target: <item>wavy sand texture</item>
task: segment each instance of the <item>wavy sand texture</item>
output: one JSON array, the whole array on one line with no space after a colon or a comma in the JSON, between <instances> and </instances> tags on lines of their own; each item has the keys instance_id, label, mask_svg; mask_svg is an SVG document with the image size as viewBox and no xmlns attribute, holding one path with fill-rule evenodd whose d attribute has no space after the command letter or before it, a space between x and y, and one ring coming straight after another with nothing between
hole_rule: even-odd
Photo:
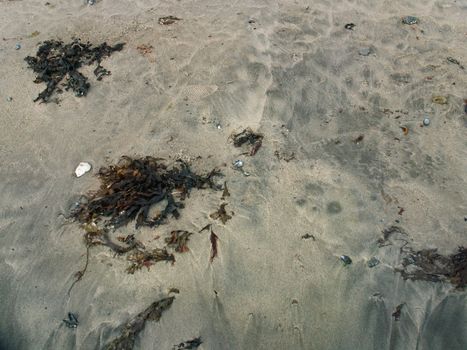
<instances>
[{"instance_id":1,"label":"wavy sand texture","mask_svg":"<svg viewBox=\"0 0 467 350\"><path fill-rule=\"evenodd\" d=\"M462 105L467 89L467 72L446 60L449 55L462 61L467 57L467 1L266 1L195 1L103 0L90 7L82 1L0 1L0 119L0 209L0 349L98 349L119 333L113 330L174 286L182 293L158 323L149 323L136 341L136 349L171 349L173 345L200 335L204 343L198 349L467 349L467 305L465 292L453 292L450 285L405 281L391 268L400 262L399 246L376 247L382 229L398 221L417 248L438 247L444 254L454 251L458 245L467 245L465 216L467 212L467 122ZM190 252L178 256L174 265L160 263L147 271L127 275L125 259L100 246L93 249L87 274L67 296L74 274L84 265L85 251L80 227L68 223L63 216L75 196L97 186L97 179L89 174L78 179L72 174L79 161L92 162L94 175L100 166L115 161L122 155L184 156L195 159L193 167L202 171L237 159L239 151L227 142L230 133L248 125L266 135L262 147L255 157L245 159L250 178L228 167L223 168L230 189L229 208L236 213L227 224L214 226L219 239L219 256L210 265L210 237L207 231L190 237ZM106 59L103 65L113 73L99 82L91 79L91 89L85 99L62 93L60 105L32 103L43 87L32 83L34 78L22 58L35 53L37 43L54 37L69 41L73 36L94 42L127 42L125 49ZM137 237L145 243L176 228L197 231L211 221L208 215L218 208L221 194L194 191L180 220L153 230L143 228ZM70 310L79 314L80 325L74 330L67 329L61 321ZM183 19L170 26L159 25L158 17L172 14ZM419 16L419 26L402 25L400 18L406 15ZM278 160L274 152L295 153L296 159L288 162ZM337 258L342 254L350 255L354 264L344 268ZM405 302L399 322L390 317L397 305ZM432 95L448 96L447 105L432 104ZM382 263L371 270L366 261L376 254ZM152 52L142 55L137 46L153 46ZM426 115L432 120L429 127L418 126ZM363 47L371 47L370 56L358 55ZM348 22L357 24L352 32L343 28ZM300 238L307 233L313 234L316 240ZM362 142L353 142L360 135L364 135ZM400 127L409 127L405 136Z\"/></svg>"}]
</instances>

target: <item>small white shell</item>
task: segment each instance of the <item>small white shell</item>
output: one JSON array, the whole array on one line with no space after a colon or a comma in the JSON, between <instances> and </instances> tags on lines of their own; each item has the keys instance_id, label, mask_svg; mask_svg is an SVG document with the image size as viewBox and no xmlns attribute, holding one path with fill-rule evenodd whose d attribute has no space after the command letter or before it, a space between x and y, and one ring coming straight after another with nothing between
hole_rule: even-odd
<instances>
[{"instance_id":1,"label":"small white shell","mask_svg":"<svg viewBox=\"0 0 467 350\"><path fill-rule=\"evenodd\" d=\"M78 177L84 176L83 175L91 170L91 164L90 164L86 162L80 162L75 171L75 175Z\"/></svg>"}]
</instances>

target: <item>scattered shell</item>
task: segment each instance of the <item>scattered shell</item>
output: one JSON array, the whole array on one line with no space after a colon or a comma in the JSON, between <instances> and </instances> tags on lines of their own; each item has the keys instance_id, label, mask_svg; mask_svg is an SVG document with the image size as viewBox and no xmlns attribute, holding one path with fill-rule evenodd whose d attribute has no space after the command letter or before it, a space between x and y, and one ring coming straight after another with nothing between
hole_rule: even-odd
<instances>
[{"instance_id":1,"label":"scattered shell","mask_svg":"<svg viewBox=\"0 0 467 350\"><path fill-rule=\"evenodd\" d=\"M356 25L353 23L347 23L349 24L345 24L344 28L348 30L353 30L353 29Z\"/></svg>"},{"instance_id":2,"label":"scattered shell","mask_svg":"<svg viewBox=\"0 0 467 350\"><path fill-rule=\"evenodd\" d=\"M89 163L85 162L80 162L75 171L75 175L78 177L84 176L83 175L91 170L91 166Z\"/></svg>"},{"instance_id":3,"label":"scattered shell","mask_svg":"<svg viewBox=\"0 0 467 350\"><path fill-rule=\"evenodd\" d=\"M243 168L244 164L245 163L241 160L236 160L233 162L233 166L237 169L239 169Z\"/></svg>"},{"instance_id":4,"label":"scattered shell","mask_svg":"<svg viewBox=\"0 0 467 350\"><path fill-rule=\"evenodd\" d=\"M242 160L235 160L233 163L234 170L235 169L241 171L244 176L247 177L251 175L251 174L243 169L244 163Z\"/></svg>"},{"instance_id":5,"label":"scattered shell","mask_svg":"<svg viewBox=\"0 0 467 350\"><path fill-rule=\"evenodd\" d=\"M88 5L94 5L96 1L94 0L89 0L87 1Z\"/></svg>"},{"instance_id":6,"label":"scattered shell","mask_svg":"<svg viewBox=\"0 0 467 350\"><path fill-rule=\"evenodd\" d=\"M424 118L423 121L423 125L425 126L429 126L430 124L430 119L428 118Z\"/></svg>"},{"instance_id":7,"label":"scattered shell","mask_svg":"<svg viewBox=\"0 0 467 350\"><path fill-rule=\"evenodd\" d=\"M419 20L418 19L417 17L411 16L406 16L402 18L402 23L405 24L410 25L417 24Z\"/></svg>"},{"instance_id":8,"label":"scattered shell","mask_svg":"<svg viewBox=\"0 0 467 350\"><path fill-rule=\"evenodd\" d=\"M448 100L447 101L447 97L443 96L434 96L432 97L432 101L433 103L442 104L447 104Z\"/></svg>"},{"instance_id":9,"label":"scattered shell","mask_svg":"<svg viewBox=\"0 0 467 350\"><path fill-rule=\"evenodd\" d=\"M20 43L16 43L15 48L17 50L21 49L21 44Z\"/></svg>"},{"instance_id":10,"label":"scattered shell","mask_svg":"<svg viewBox=\"0 0 467 350\"><path fill-rule=\"evenodd\" d=\"M340 259L344 264L344 266L350 265L352 263L352 259L349 256L343 255L339 257L341 258Z\"/></svg>"},{"instance_id":11,"label":"scattered shell","mask_svg":"<svg viewBox=\"0 0 467 350\"><path fill-rule=\"evenodd\" d=\"M14 99L10 96L8 98L7 96L7 101L10 102Z\"/></svg>"},{"instance_id":12,"label":"scattered shell","mask_svg":"<svg viewBox=\"0 0 467 350\"><path fill-rule=\"evenodd\" d=\"M372 268L380 264L380 262L378 258L374 257L373 257L369 260L368 260L367 264L369 268Z\"/></svg>"}]
</instances>

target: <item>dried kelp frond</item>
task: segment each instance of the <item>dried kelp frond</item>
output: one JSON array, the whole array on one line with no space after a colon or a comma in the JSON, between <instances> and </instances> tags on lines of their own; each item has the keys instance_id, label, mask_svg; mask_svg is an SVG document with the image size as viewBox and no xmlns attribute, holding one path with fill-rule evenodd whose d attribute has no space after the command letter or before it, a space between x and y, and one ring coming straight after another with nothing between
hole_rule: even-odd
<instances>
[{"instance_id":1,"label":"dried kelp frond","mask_svg":"<svg viewBox=\"0 0 467 350\"><path fill-rule=\"evenodd\" d=\"M185 350L196 349L202 344L201 337L197 337L197 338L183 342L177 345L174 345L173 350Z\"/></svg>"},{"instance_id":2,"label":"dried kelp frond","mask_svg":"<svg viewBox=\"0 0 467 350\"><path fill-rule=\"evenodd\" d=\"M439 254L436 249L427 249L415 251L411 248L404 249L405 256L402 263L402 268L396 269L402 275L404 279L419 280L438 282L447 280L459 289L463 289L467 283L467 249L463 247L459 247L458 252L447 256Z\"/></svg>"},{"instance_id":3,"label":"dried kelp frond","mask_svg":"<svg viewBox=\"0 0 467 350\"><path fill-rule=\"evenodd\" d=\"M193 233L188 232L188 231L181 230L171 231L170 237L166 238L165 241L169 247L174 247L176 252L182 253L187 252L189 251L189 247L188 249L187 244L189 238Z\"/></svg>"},{"instance_id":4,"label":"dried kelp frond","mask_svg":"<svg viewBox=\"0 0 467 350\"><path fill-rule=\"evenodd\" d=\"M36 57L28 56L25 59L29 67L37 74L34 83L46 83L46 89L42 91L34 101L49 102L54 91L61 91L59 85L66 76L67 80L64 86L66 90L72 89L77 97L85 96L90 87L86 77L77 70L84 65L90 65L97 62L97 68L93 71L99 81L105 75L111 74L100 65L103 58L110 56L113 52L122 50L124 44L120 43L110 47L106 42L94 47L89 42L83 43L79 39L75 39L71 43L65 44L61 41L55 40L48 40L43 42L36 53Z\"/></svg>"},{"instance_id":5,"label":"dried kelp frond","mask_svg":"<svg viewBox=\"0 0 467 350\"><path fill-rule=\"evenodd\" d=\"M175 263L175 258L173 254L169 254L166 248L161 249L157 248L150 251L142 250L138 250L133 253L127 256L127 260L131 262L131 264L126 270L129 274L133 274L144 266L148 268L148 269L158 261L165 261Z\"/></svg>"},{"instance_id":6,"label":"dried kelp frond","mask_svg":"<svg viewBox=\"0 0 467 350\"><path fill-rule=\"evenodd\" d=\"M211 245L211 249L210 262L212 263L215 257L217 257L218 253L218 236L212 231L212 227L211 229L210 239Z\"/></svg>"},{"instance_id":7,"label":"dried kelp frond","mask_svg":"<svg viewBox=\"0 0 467 350\"><path fill-rule=\"evenodd\" d=\"M211 214L210 215L211 218L215 220L218 219L224 224L229 220L233 217L232 216L228 214L225 208L228 204L226 203L222 203L224 204L221 204L219 209L215 212ZM232 215L235 213L231 212Z\"/></svg>"},{"instance_id":8,"label":"dried kelp frond","mask_svg":"<svg viewBox=\"0 0 467 350\"><path fill-rule=\"evenodd\" d=\"M150 320L158 322L162 316L163 312L170 308L175 298L176 297L168 297L153 303L146 309L131 319L124 325L122 326L121 335L108 344L103 348L106 350L129 350L133 349L137 335L144 329L146 321Z\"/></svg>"},{"instance_id":9,"label":"dried kelp frond","mask_svg":"<svg viewBox=\"0 0 467 350\"><path fill-rule=\"evenodd\" d=\"M388 240L395 234L399 234L407 236L407 233L401 228L397 226L390 226L382 231L383 235L383 237L379 238L377 242L380 248L381 247L386 246L391 244Z\"/></svg>"},{"instance_id":10,"label":"dried kelp frond","mask_svg":"<svg viewBox=\"0 0 467 350\"><path fill-rule=\"evenodd\" d=\"M134 159L127 157L122 157L120 163L99 169L98 176L101 183L100 189L87 196L87 200L75 211L74 217L82 223L89 223L103 220L103 227L110 227L117 228L126 224L131 221L136 219L136 229L140 226L156 226L164 223L171 214L175 219L179 217L179 209L183 208L183 204L175 200L175 192L183 201L193 188L217 188L213 181L214 177L221 173L216 169L205 175L199 175L193 172L187 164L181 161L176 165L170 168L160 159L149 157ZM165 203L165 207L153 218L148 218L150 208L159 203Z\"/></svg>"},{"instance_id":11,"label":"dried kelp frond","mask_svg":"<svg viewBox=\"0 0 467 350\"><path fill-rule=\"evenodd\" d=\"M235 134L231 134L231 138L235 147L240 147L245 144L251 145L250 151L248 152L250 156L254 156L262 145L262 141L264 137L262 134L256 133L251 130L251 128L246 128L242 132Z\"/></svg>"},{"instance_id":12,"label":"dried kelp frond","mask_svg":"<svg viewBox=\"0 0 467 350\"><path fill-rule=\"evenodd\" d=\"M221 198L223 200L224 200L231 195L230 194L230 193L227 186L227 182L224 182L224 186L223 191Z\"/></svg>"}]
</instances>

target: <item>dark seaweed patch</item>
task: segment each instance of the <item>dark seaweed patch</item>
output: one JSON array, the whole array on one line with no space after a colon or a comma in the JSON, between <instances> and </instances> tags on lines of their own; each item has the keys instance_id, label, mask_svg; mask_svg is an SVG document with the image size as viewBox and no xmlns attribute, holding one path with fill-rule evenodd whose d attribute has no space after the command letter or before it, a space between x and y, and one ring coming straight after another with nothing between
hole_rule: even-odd
<instances>
[{"instance_id":1,"label":"dark seaweed patch","mask_svg":"<svg viewBox=\"0 0 467 350\"><path fill-rule=\"evenodd\" d=\"M87 78L78 71L83 65L90 65L97 62L97 68L93 71L99 81L104 76L111 73L100 65L103 58L110 56L113 52L122 50L124 44L120 43L110 47L106 42L94 47L90 42L84 43L76 39L66 45L60 40L48 40L43 42L37 50L36 57L28 56L25 59L28 65L36 74L35 83L46 83L46 88L38 96L34 101L49 102L51 97L55 91L60 92L59 85L65 77L67 80L63 85L66 91L71 89L77 97L86 96L90 86Z\"/></svg>"},{"instance_id":2,"label":"dark seaweed patch","mask_svg":"<svg viewBox=\"0 0 467 350\"><path fill-rule=\"evenodd\" d=\"M157 248L151 251L143 250L137 250L129 255L128 254L127 260L131 262L131 265L125 270L130 274L134 274L138 270L142 269L142 267L147 267L148 269L157 262L162 261L170 262L175 263L175 258L173 254L168 253L166 248L161 249Z\"/></svg>"},{"instance_id":3,"label":"dark seaweed patch","mask_svg":"<svg viewBox=\"0 0 467 350\"><path fill-rule=\"evenodd\" d=\"M171 15L168 16L162 17L159 18L159 24L164 25L169 25L173 24L178 21L182 19Z\"/></svg>"},{"instance_id":4,"label":"dark seaweed patch","mask_svg":"<svg viewBox=\"0 0 467 350\"><path fill-rule=\"evenodd\" d=\"M181 253L188 252L189 248L187 247L187 243L189 239L189 238L193 233L188 232L188 231L181 230L171 231L170 237L166 238L165 241L167 243L168 247L174 247L176 252Z\"/></svg>"},{"instance_id":5,"label":"dark seaweed patch","mask_svg":"<svg viewBox=\"0 0 467 350\"><path fill-rule=\"evenodd\" d=\"M395 321L399 321L400 319L402 309L405 304L406 303L402 303L397 306L395 310L392 314L392 317L393 315Z\"/></svg>"},{"instance_id":6,"label":"dark seaweed patch","mask_svg":"<svg viewBox=\"0 0 467 350\"><path fill-rule=\"evenodd\" d=\"M119 237L114 241L109 234L111 230L127 224L131 221L135 221L136 228L143 226L156 226L164 224L171 217L177 219L180 215L179 211L184 207L182 201L188 197L192 189L220 189L214 182L213 178L221 174L216 168L205 175L199 175L193 172L187 164L181 161L170 167L160 159L149 157L134 159L123 156L118 164L102 168L97 172L101 184L100 188L84 197L71 213L71 217L80 222L85 232L85 243L88 248L95 245L103 245L108 247L118 254L130 253L127 258L131 263L126 272L133 273L143 267L149 267L159 261L175 262L174 255L168 252L166 248L160 249L146 250L145 246L132 235L124 237ZM174 247L176 252L182 253L188 250L187 244L190 233L186 231L173 231L170 237L165 240L169 247ZM89 257L88 251L85 268L77 273L72 287L82 278L87 268ZM160 204L162 209L153 217L149 217L151 207Z\"/></svg>"},{"instance_id":7,"label":"dark seaweed patch","mask_svg":"<svg viewBox=\"0 0 467 350\"><path fill-rule=\"evenodd\" d=\"M242 132L235 134L231 134L231 138L235 147L240 147L246 144L250 145L250 152L245 152L251 156L254 156L262 145L262 141L264 137L262 134L256 133L251 130L251 128L245 128Z\"/></svg>"},{"instance_id":8,"label":"dark seaweed patch","mask_svg":"<svg viewBox=\"0 0 467 350\"><path fill-rule=\"evenodd\" d=\"M232 216L228 214L225 208L228 204L226 203L222 203L224 204L221 204L219 209L215 212L211 214L210 215L211 218L215 220L220 220L223 224L227 224L225 223L232 218ZM230 213L233 215L233 212Z\"/></svg>"},{"instance_id":9,"label":"dark seaweed patch","mask_svg":"<svg viewBox=\"0 0 467 350\"><path fill-rule=\"evenodd\" d=\"M184 350L197 349L202 343L200 336L191 340L185 341L177 345L174 345L173 350Z\"/></svg>"},{"instance_id":10,"label":"dark seaweed patch","mask_svg":"<svg viewBox=\"0 0 467 350\"><path fill-rule=\"evenodd\" d=\"M175 195L184 200L193 188L201 189L210 188L217 188L213 181L214 177L221 173L215 169L205 175L199 175L193 172L188 165L182 161L170 168L160 159L149 157L134 159L123 156L118 164L101 168L98 173L101 184L100 189L88 195L86 201L74 212L74 217L83 223L90 223L102 221L104 227L117 228L127 224L131 221L136 220L136 228L143 226L154 227L165 223L170 216L179 217L179 211L184 207L182 202L176 200ZM156 216L149 218L150 207L160 203L165 203L163 208Z\"/></svg>"},{"instance_id":11,"label":"dark seaweed patch","mask_svg":"<svg viewBox=\"0 0 467 350\"><path fill-rule=\"evenodd\" d=\"M383 237L379 238L377 242L380 248L381 247L392 244L388 241L394 234L398 234L407 236L407 233L401 228L397 226L390 226L382 231L383 235Z\"/></svg>"},{"instance_id":12,"label":"dark seaweed patch","mask_svg":"<svg viewBox=\"0 0 467 350\"><path fill-rule=\"evenodd\" d=\"M217 257L218 253L218 237L212 230L212 226L211 228L211 232L210 236L211 248L210 262L212 263L215 257Z\"/></svg>"},{"instance_id":13,"label":"dark seaweed patch","mask_svg":"<svg viewBox=\"0 0 467 350\"><path fill-rule=\"evenodd\" d=\"M163 312L170 308L175 298L176 297L168 297L153 303L146 309L131 319L125 324L121 326L121 335L109 343L103 348L106 350L129 350L133 349L136 338L140 332L144 329L146 321L150 320L158 322L161 319Z\"/></svg>"},{"instance_id":14,"label":"dark seaweed patch","mask_svg":"<svg viewBox=\"0 0 467 350\"><path fill-rule=\"evenodd\" d=\"M467 249L463 247L459 247L457 252L446 256L438 253L436 249L427 249L416 251L411 248L402 249L404 256L401 268L395 270L401 274L404 279L429 281L432 282L439 282L447 280L458 289L463 289L467 283Z\"/></svg>"}]
</instances>

